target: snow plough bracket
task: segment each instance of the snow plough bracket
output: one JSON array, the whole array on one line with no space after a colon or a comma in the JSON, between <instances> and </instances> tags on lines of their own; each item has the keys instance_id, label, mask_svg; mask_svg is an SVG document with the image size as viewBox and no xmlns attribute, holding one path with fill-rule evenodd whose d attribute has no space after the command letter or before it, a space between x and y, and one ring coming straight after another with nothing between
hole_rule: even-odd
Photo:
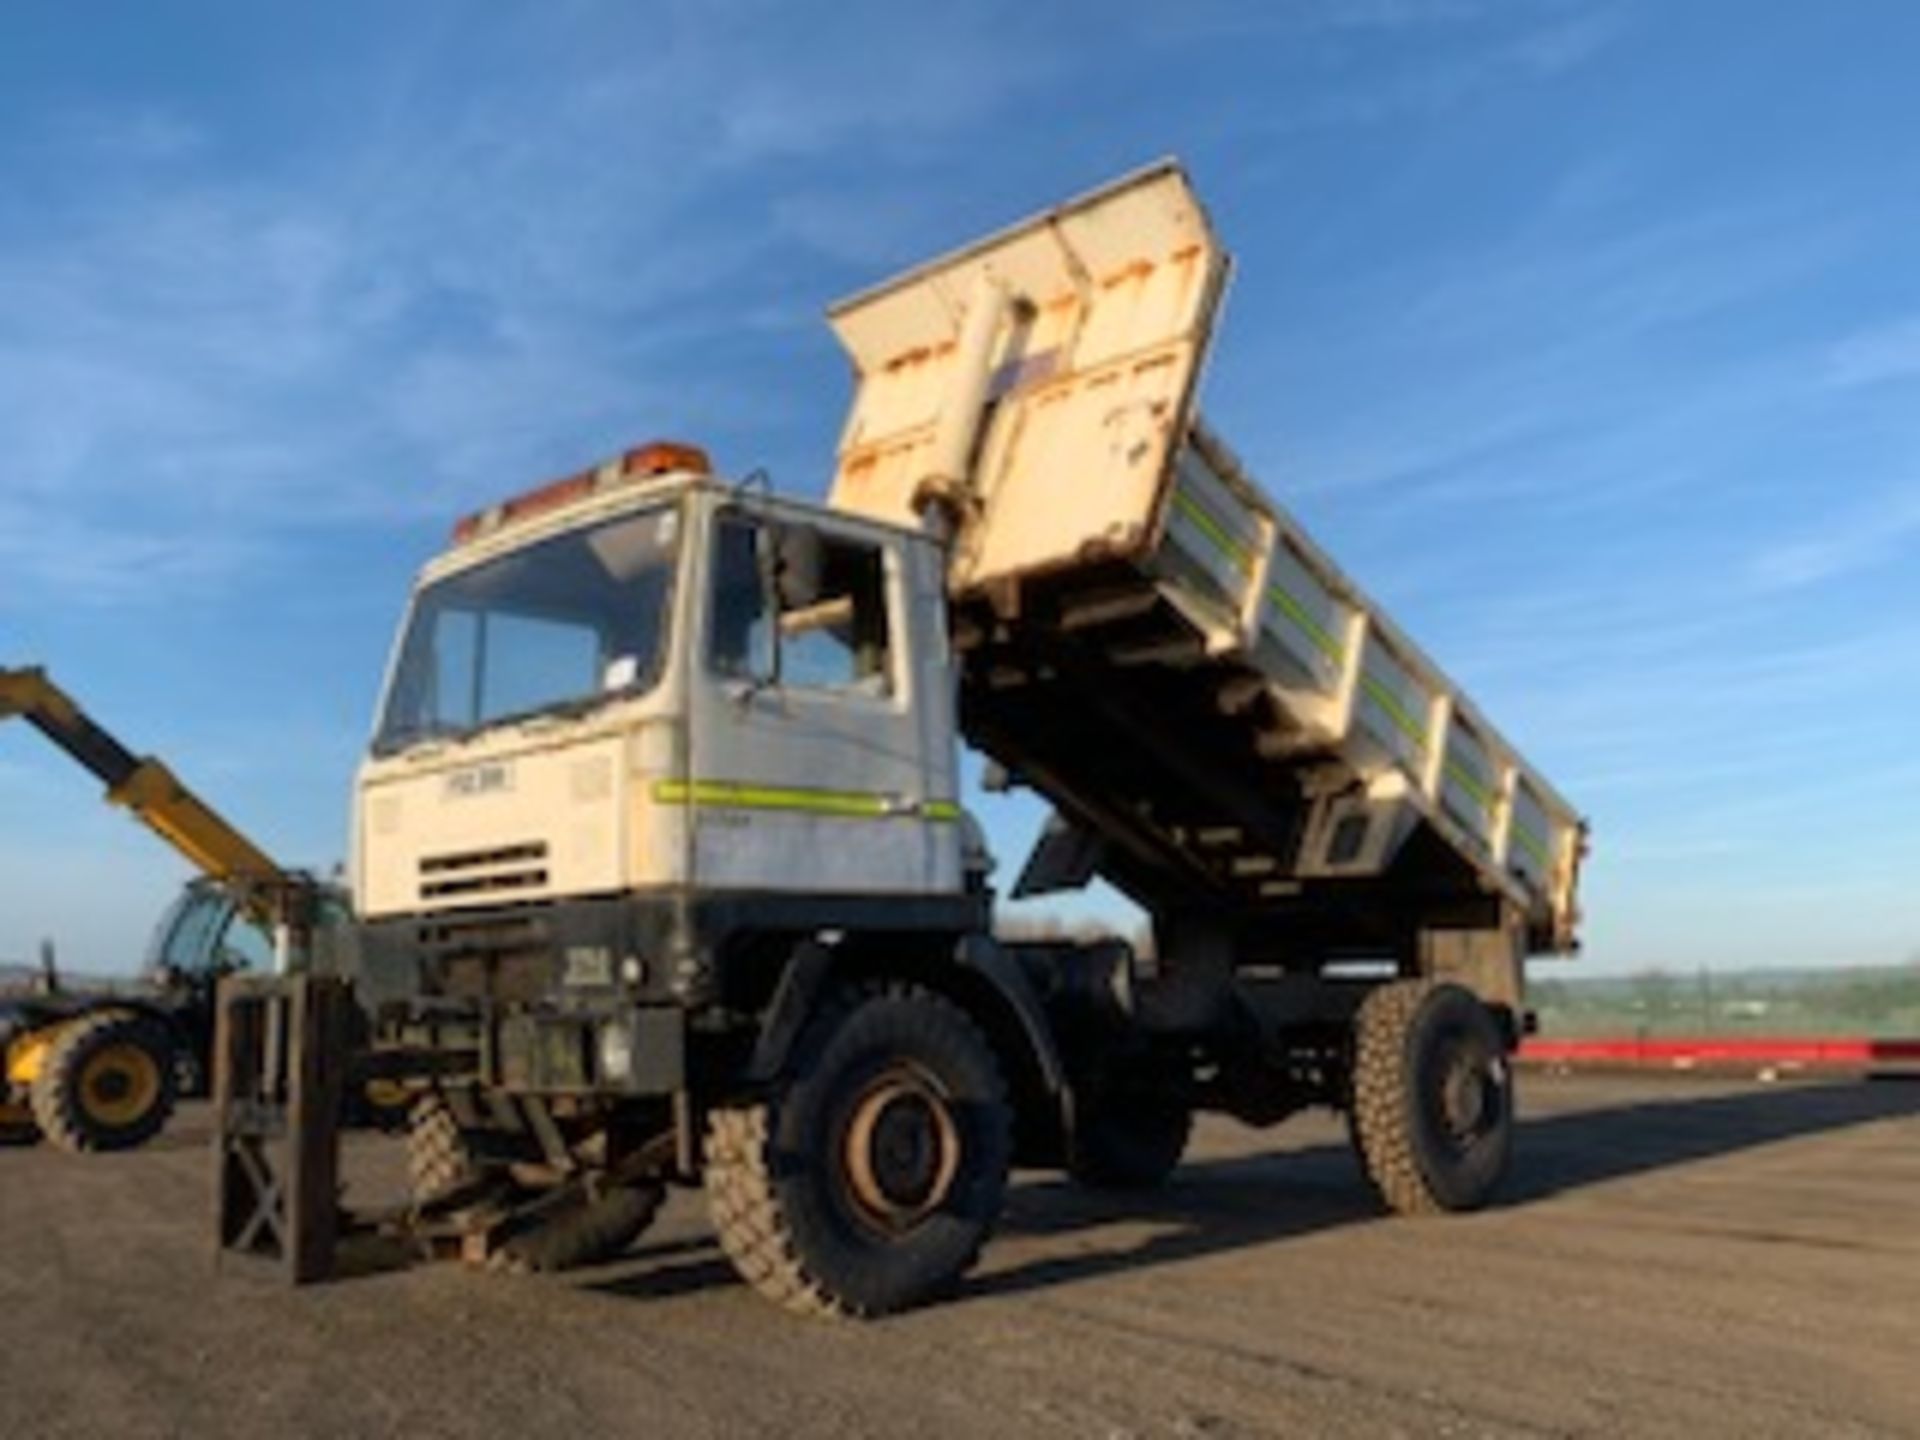
<instances>
[{"instance_id":1,"label":"snow plough bracket","mask_svg":"<svg viewBox=\"0 0 1920 1440\"><path fill-rule=\"evenodd\" d=\"M218 1261L222 1269L253 1269L298 1285L331 1276L344 1223L339 1201L339 1132L343 1108L352 998L350 982L337 977L300 975L288 977L232 977L221 985L214 1053L217 1177Z\"/></svg>"}]
</instances>

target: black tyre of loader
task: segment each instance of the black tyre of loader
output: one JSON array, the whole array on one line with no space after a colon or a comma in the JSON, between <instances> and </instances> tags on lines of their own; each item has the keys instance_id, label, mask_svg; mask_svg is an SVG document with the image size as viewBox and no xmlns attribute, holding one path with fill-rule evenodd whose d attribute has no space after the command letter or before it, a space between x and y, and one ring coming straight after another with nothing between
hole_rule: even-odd
<instances>
[{"instance_id":1,"label":"black tyre of loader","mask_svg":"<svg viewBox=\"0 0 1920 1440\"><path fill-rule=\"evenodd\" d=\"M51 1045L30 1093L35 1122L49 1142L72 1153L110 1152L136 1148L159 1134L173 1111L178 1088L173 1040L161 1023L131 1011L110 1010L91 1013L67 1023Z\"/></svg>"},{"instance_id":2,"label":"black tyre of loader","mask_svg":"<svg viewBox=\"0 0 1920 1440\"><path fill-rule=\"evenodd\" d=\"M1503 1177L1511 1155L1514 1115L1512 1070L1503 1036L1491 1012L1473 993L1454 983L1406 981L1381 986L1365 999L1355 1020L1350 1119L1351 1136L1366 1174L1387 1206L1400 1214L1429 1214L1469 1210L1484 1204Z\"/></svg>"},{"instance_id":3,"label":"black tyre of loader","mask_svg":"<svg viewBox=\"0 0 1920 1440\"><path fill-rule=\"evenodd\" d=\"M950 1289L973 1264L1002 1209L1012 1155L1012 1115L1000 1066L992 1046L963 1009L931 991L904 982L848 987L827 1002L801 1035L793 1068L779 1092L761 1103L715 1110L709 1117L705 1178L710 1210L723 1247L744 1280L785 1308L816 1315L867 1317L902 1311Z\"/></svg>"},{"instance_id":4,"label":"black tyre of loader","mask_svg":"<svg viewBox=\"0 0 1920 1440\"><path fill-rule=\"evenodd\" d=\"M1193 1112L1175 1077L1161 1074L1159 1084L1094 1083L1079 1095L1068 1172L1076 1182L1094 1189L1143 1190L1162 1186L1181 1163L1192 1132Z\"/></svg>"}]
</instances>

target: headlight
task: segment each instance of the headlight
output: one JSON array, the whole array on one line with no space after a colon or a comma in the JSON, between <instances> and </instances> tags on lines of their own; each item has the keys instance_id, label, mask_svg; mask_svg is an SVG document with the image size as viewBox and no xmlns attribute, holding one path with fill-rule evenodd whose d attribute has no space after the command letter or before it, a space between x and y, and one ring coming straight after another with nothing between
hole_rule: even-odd
<instances>
[{"instance_id":1,"label":"headlight","mask_svg":"<svg viewBox=\"0 0 1920 1440\"><path fill-rule=\"evenodd\" d=\"M599 1061L602 1080L617 1083L630 1083L634 1073L634 1048L632 1031L626 1021L615 1021L604 1025L599 1034Z\"/></svg>"}]
</instances>

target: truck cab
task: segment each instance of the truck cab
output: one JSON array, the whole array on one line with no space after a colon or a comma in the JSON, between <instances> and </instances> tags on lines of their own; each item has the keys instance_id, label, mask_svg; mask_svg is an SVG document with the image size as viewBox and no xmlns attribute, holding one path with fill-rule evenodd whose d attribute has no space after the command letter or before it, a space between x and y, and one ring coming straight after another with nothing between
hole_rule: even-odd
<instances>
[{"instance_id":1,"label":"truck cab","mask_svg":"<svg viewBox=\"0 0 1920 1440\"><path fill-rule=\"evenodd\" d=\"M424 570L395 651L372 749L357 783L354 872L371 995L543 1005L625 1029L640 1008L653 1036L703 1004L749 1011L765 1006L790 944L828 928L954 938L984 927L984 905L958 796L957 739L940 548L918 532L721 483L691 447L654 444L460 522L453 547ZM563 1048L594 1058L627 1042L619 1038ZM590 1065L552 1082L601 1080Z\"/></svg>"}]
</instances>

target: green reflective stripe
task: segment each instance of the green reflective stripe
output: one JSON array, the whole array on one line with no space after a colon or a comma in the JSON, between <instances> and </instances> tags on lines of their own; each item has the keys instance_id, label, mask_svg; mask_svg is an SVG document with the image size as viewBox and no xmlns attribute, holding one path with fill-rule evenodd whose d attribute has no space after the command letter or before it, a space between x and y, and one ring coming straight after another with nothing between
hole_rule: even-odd
<instances>
[{"instance_id":1,"label":"green reflective stripe","mask_svg":"<svg viewBox=\"0 0 1920 1440\"><path fill-rule=\"evenodd\" d=\"M1488 785L1472 772L1453 759L1448 759L1444 767L1445 774L1463 789L1485 810L1490 812L1495 808L1496 798Z\"/></svg>"},{"instance_id":2,"label":"green reflective stripe","mask_svg":"<svg viewBox=\"0 0 1920 1440\"><path fill-rule=\"evenodd\" d=\"M716 781L659 780L652 789L653 800L662 804L801 813L838 818L869 819L918 818L934 822L953 822L960 818L961 810L957 802L933 800L905 810L891 797L865 793Z\"/></svg>"},{"instance_id":3,"label":"green reflective stripe","mask_svg":"<svg viewBox=\"0 0 1920 1440\"><path fill-rule=\"evenodd\" d=\"M1511 827L1513 841L1546 872L1552 870L1551 859L1544 839L1515 821Z\"/></svg>"},{"instance_id":4,"label":"green reflective stripe","mask_svg":"<svg viewBox=\"0 0 1920 1440\"><path fill-rule=\"evenodd\" d=\"M1197 500L1182 490L1175 488L1172 498L1176 509L1243 574L1252 569L1252 551L1235 538L1224 524Z\"/></svg>"},{"instance_id":5,"label":"green reflective stripe","mask_svg":"<svg viewBox=\"0 0 1920 1440\"><path fill-rule=\"evenodd\" d=\"M1324 655L1337 664L1343 664L1345 659L1344 647L1330 635L1297 598L1280 586L1275 585L1269 589L1269 597Z\"/></svg>"},{"instance_id":6,"label":"green reflective stripe","mask_svg":"<svg viewBox=\"0 0 1920 1440\"><path fill-rule=\"evenodd\" d=\"M1388 717L1397 728L1423 750L1428 746L1427 730L1407 712L1397 697L1372 675L1363 672L1359 682L1365 692Z\"/></svg>"},{"instance_id":7,"label":"green reflective stripe","mask_svg":"<svg viewBox=\"0 0 1920 1440\"><path fill-rule=\"evenodd\" d=\"M1177 510L1242 573L1249 573L1253 567L1253 552L1234 537L1224 524L1198 501L1184 491L1176 489L1173 494L1173 502ZM1307 637L1314 646L1337 664L1344 663L1344 648L1316 619L1297 598L1281 586L1275 585L1268 590L1268 597Z\"/></svg>"}]
</instances>

